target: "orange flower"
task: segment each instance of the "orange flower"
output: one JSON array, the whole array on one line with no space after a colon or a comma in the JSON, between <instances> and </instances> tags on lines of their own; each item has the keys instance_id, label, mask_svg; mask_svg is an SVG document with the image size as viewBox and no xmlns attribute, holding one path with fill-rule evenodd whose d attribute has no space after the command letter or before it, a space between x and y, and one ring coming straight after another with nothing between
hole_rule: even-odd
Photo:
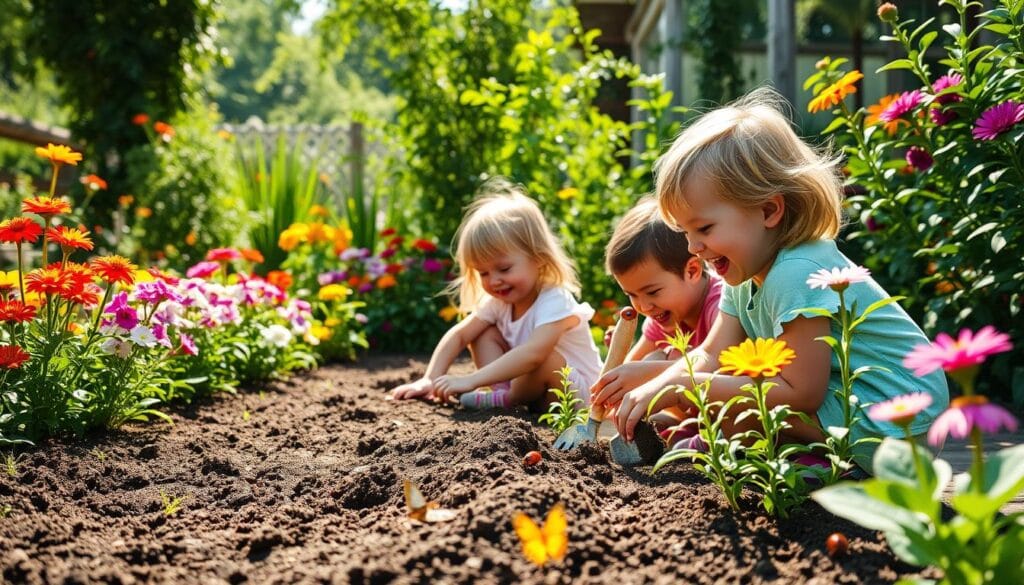
<instances>
[{"instance_id":1,"label":"orange flower","mask_svg":"<svg viewBox=\"0 0 1024 585\"><path fill-rule=\"evenodd\" d=\"M130 206L134 201L134 197L129 194L125 194L118 197L118 201L119 205L126 208Z\"/></svg>"},{"instance_id":2,"label":"orange flower","mask_svg":"<svg viewBox=\"0 0 1024 585\"><path fill-rule=\"evenodd\" d=\"M143 113L138 113L132 117L132 124L140 126L147 124L151 118L147 114Z\"/></svg>"},{"instance_id":3,"label":"orange flower","mask_svg":"<svg viewBox=\"0 0 1024 585\"><path fill-rule=\"evenodd\" d=\"M30 321L36 316L36 308L25 304L19 300L4 301L0 300L0 321L19 323Z\"/></svg>"},{"instance_id":4,"label":"orange flower","mask_svg":"<svg viewBox=\"0 0 1024 585\"><path fill-rule=\"evenodd\" d=\"M13 345L0 345L0 367L10 370L16 369L20 367L30 358L30 354L24 351L21 347Z\"/></svg>"},{"instance_id":5,"label":"orange flower","mask_svg":"<svg viewBox=\"0 0 1024 585\"><path fill-rule=\"evenodd\" d=\"M381 289L385 289L390 288L396 285L397 281L392 274L385 274L378 279L376 284L377 288Z\"/></svg>"},{"instance_id":6,"label":"orange flower","mask_svg":"<svg viewBox=\"0 0 1024 585\"><path fill-rule=\"evenodd\" d=\"M105 180L94 174L90 174L81 178L80 181L86 188L93 191L104 190L108 190L108 185Z\"/></svg>"},{"instance_id":7,"label":"orange flower","mask_svg":"<svg viewBox=\"0 0 1024 585\"><path fill-rule=\"evenodd\" d=\"M153 127L156 132L166 139L175 135L175 131L172 126L162 121L158 121L154 123Z\"/></svg>"},{"instance_id":8,"label":"orange flower","mask_svg":"<svg viewBox=\"0 0 1024 585\"><path fill-rule=\"evenodd\" d=\"M69 253L73 249L93 250L94 245L87 232L79 228L72 228L65 226L52 227L47 230L47 235L50 240L60 245L62 249L65 253Z\"/></svg>"},{"instance_id":9,"label":"orange flower","mask_svg":"<svg viewBox=\"0 0 1024 585\"><path fill-rule=\"evenodd\" d=\"M26 217L16 217L0 222L0 242L13 243L20 243L25 242L34 243L42 233L42 227L34 221Z\"/></svg>"},{"instance_id":10,"label":"orange flower","mask_svg":"<svg viewBox=\"0 0 1024 585\"><path fill-rule=\"evenodd\" d=\"M36 147L35 152L38 156L48 159L53 165L68 164L75 166L82 160L82 154L73 151L70 147L63 145L55 145L50 143L45 147Z\"/></svg>"},{"instance_id":11,"label":"orange flower","mask_svg":"<svg viewBox=\"0 0 1024 585\"><path fill-rule=\"evenodd\" d=\"M240 250L240 251L243 258L248 261L255 263L263 263L265 259L261 252L258 249L244 248Z\"/></svg>"},{"instance_id":12,"label":"orange flower","mask_svg":"<svg viewBox=\"0 0 1024 585\"><path fill-rule=\"evenodd\" d=\"M151 217L153 213L152 209L148 207L143 206L136 209L136 215L141 218L145 219Z\"/></svg>"},{"instance_id":13,"label":"orange flower","mask_svg":"<svg viewBox=\"0 0 1024 585\"><path fill-rule=\"evenodd\" d=\"M266 278L267 282L277 287L283 291L287 291L291 287L293 280L290 274L284 271L274 270L268 273Z\"/></svg>"},{"instance_id":14,"label":"orange flower","mask_svg":"<svg viewBox=\"0 0 1024 585\"><path fill-rule=\"evenodd\" d=\"M28 292L36 293L42 295L58 294L66 290L66 280L63 272L57 264L50 267L36 269L28 273L25 277L25 287Z\"/></svg>"},{"instance_id":15,"label":"orange flower","mask_svg":"<svg viewBox=\"0 0 1024 585\"><path fill-rule=\"evenodd\" d=\"M49 219L58 214L70 213L71 209L70 203L62 198L55 198L47 196L39 196L23 200L21 209L23 213L34 213L41 216L45 219Z\"/></svg>"},{"instance_id":16,"label":"orange flower","mask_svg":"<svg viewBox=\"0 0 1024 585\"><path fill-rule=\"evenodd\" d=\"M198 239L197 235L195 231L190 231L185 238L185 243L190 246L194 246L197 243Z\"/></svg>"},{"instance_id":17,"label":"orange flower","mask_svg":"<svg viewBox=\"0 0 1024 585\"><path fill-rule=\"evenodd\" d=\"M328 217L330 213L326 207L317 204L312 206L309 210L309 215L313 217Z\"/></svg>"},{"instance_id":18,"label":"orange flower","mask_svg":"<svg viewBox=\"0 0 1024 585\"><path fill-rule=\"evenodd\" d=\"M127 259L121 256L115 255L94 258L89 265L103 280L109 283L133 284L134 280L134 271L138 268Z\"/></svg>"},{"instance_id":19,"label":"orange flower","mask_svg":"<svg viewBox=\"0 0 1024 585\"><path fill-rule=\"evenodd\" d=\"M855 70L845 74L844 76L834 83L827 87L813 99L809 102L808 111L812 113L825 110L842 102L847 95L857 92L854 84L859 80L863 78L863 74Z\"/></svg>"},{"instance_id":20,"label":"orange flower","mask_svg":"<svg viewBox=\"0 0 1024 585\"><path fill-rule=\"evenodd\" d=\"M869 126L877 124L881 121L880 118L881 113L885 111L891 103L897 99L900 94L890 94L883 97L877 103L867 107L868 116L865 119L865 125ZM887 134L891 136L896 132L901 124L905 125L909 127L910 123L905 119L901 118L897 118L889 122L885 123L883 127Z\"/></svg>"}]
</instances>

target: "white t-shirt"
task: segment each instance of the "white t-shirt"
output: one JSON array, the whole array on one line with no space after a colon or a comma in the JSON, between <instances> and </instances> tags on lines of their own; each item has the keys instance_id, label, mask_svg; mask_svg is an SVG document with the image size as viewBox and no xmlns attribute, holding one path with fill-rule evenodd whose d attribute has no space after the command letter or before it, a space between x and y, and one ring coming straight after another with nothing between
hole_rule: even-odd
<instances>
[{"instance_id":1,"label":"white t-shirt","mask_svg":"<svg viewBox=\"0 0 1024 585\"><path fill-rule=\"evenodd\" d=\"M589 388L597 381L601 367L600 356L590 333L589 322L595 312L588 303L578 303L568 290L562 287L549 287L542 289L532 306L517 320L512 320L512 305L487 295L473 315L484 321L495 325L511 348L524 344L537 327L573 316L579 317L579 322L559 338L555 349L574 370L570 378L574 384L578 397L589 402Z\"/></svg>"}]
</instances>

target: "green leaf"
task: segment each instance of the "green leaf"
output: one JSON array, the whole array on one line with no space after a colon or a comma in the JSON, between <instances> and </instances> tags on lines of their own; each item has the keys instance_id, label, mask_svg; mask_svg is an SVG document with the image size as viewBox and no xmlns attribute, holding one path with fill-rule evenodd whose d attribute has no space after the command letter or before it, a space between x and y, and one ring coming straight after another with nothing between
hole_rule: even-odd
<instances>
[{"instance_id":1,"label":"green leaf","mask_svg":"<svg viewBox=\"0 0 1024 585\"><path fill-rule=\"evenodd\" d=\"M909 59L896 59L884 65L876 70L876 74L885 71L902 69L911 70L914 68L914 63Z\"/></svg>"},{"instance_id":2,"label":"green leaf","mask_svg":"<svg viewBox=\"0 0 1024 585\"><path fill-rule=\"evenodd\" d=\"M968 517L978 519L990 517L1001 507L1024 489L1024 445L1018 445L997 452L989 456L985 462L981 494L975 493L973 479L956 486L958 492L952 499L953 506L962 514Z\"/></svg>"},{"instance_id":3,"label":"green leaf","mask_svg":"<svg viewBox=\"0 0 1024 585\"><path fill-rule=\"evenodd\" d=\"M925 531L926 527L919 517L905 508L890 503L869 495L865 488L868 484L877 483L879 480L867 480L859 483L844 482L818 490L811 495L814 500L831 513L854 522L869 529L891 532L901 532L905 530Z\"/></svg>"}]
</instances>

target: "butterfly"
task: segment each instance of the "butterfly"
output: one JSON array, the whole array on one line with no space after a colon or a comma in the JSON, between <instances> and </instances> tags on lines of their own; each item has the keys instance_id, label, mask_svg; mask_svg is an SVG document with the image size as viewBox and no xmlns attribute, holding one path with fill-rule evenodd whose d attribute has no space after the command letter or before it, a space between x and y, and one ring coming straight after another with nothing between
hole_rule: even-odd
<instances>
[{"instance_id":1,"label":"butterfly","mask_svg":"<svg viewBox=\"0 0 1024 585\"><path fill-rule=\"evenodd\" d=\"M526 558L538 566L542 566L548 562L561 560L566 555L568 542L567 533L567 522L564 507L561 503L557 503L548 512L542 528L524 513L520 512L515 514L512 520L513 526L522 544L523 553Z\"/></svg>"},{"instance_id":2,"label":"butterfly","mask_svg":"<svg viewBox=\"0 0 1024 585\"><path fill-rule=\"evenodd\" d=\"M407 509L407 514L411 519L427 523L446 522L455 518L456 512L452 510L438 508L437 502L431 501L427 501L417 486L412 482L407 479L403 481L403 488Z\"/></svg>"}]
</instances>

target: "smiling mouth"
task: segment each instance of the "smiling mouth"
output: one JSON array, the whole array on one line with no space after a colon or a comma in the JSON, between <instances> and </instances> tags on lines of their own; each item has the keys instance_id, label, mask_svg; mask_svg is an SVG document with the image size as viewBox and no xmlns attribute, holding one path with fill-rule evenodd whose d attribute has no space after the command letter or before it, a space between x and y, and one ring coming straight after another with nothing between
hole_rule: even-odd
<instances>
[{"instance_id":1,"label":"smiling mouth","mask_svg":"<svg viewBox=\"0 0 1024 585\"><path fill-rule=\"evenodd\" d=\"M498 296L506 296L511 290L511 288L504 288L506 289L494 290L494 294Z\"/></svg>"},{"instance_id":2,"label":"smiling mouth","mask_svg":"<svg viewBox=\"0 0 1024 585\"><path fill-rule=\"evenodd\" d=\"M659 323L663 324L668 322L671 316L671 312L666 311L659 313L655 314L651 314L650 317Z\"/></svg>"},{"instance_id":3,"label":"smiling mouth","mask_svg":"<svg viewBox=\"0 0 1024 585\"><path fill-rule=\"evenodd\" d=\"M707 260L707 261L719 275L723 275L728 270L729 264L729 260L723 256L719 257Z\"/></svg>"}]
</instances>

